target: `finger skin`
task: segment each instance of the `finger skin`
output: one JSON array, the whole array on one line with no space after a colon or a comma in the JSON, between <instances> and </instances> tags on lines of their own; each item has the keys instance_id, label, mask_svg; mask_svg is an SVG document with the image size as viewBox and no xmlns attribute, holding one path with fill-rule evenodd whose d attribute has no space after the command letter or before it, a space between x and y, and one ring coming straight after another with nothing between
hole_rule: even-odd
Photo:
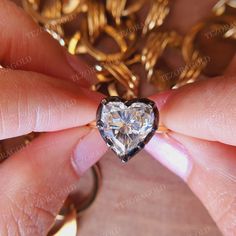
<instances>
[{"instance_id":1,"label":"finger skin","mask_svg":"<svg viewBox=\"0 0 236 236\"><path fill-rule=\"evenodd\" d=\"M178 133L180 133L197 138L220 142L232 145L236 145L236 132L234 132L234 128L236 125L236 81L235 76L225 76L216 78L197 82L183 87L177 90L172 91L172 95L170 95L160 112L162 122L170 129ZM159 98L158 95L152 98L157 102Z\"/></svg>"},{"instance_id":2,"label":"finger skin","mask_svg":"<svg viewBox=\"0 0 236 236\"><path fill-rule=\"evenodd\" d=\"M1 19L0 24L1 28L0 41L1 46L0 55L1 65L13 69L17 69L28 70L42 73L59 78L62 78L68 80L73 80L84 85L85 78L82 78L83 74L89 75L90 78L86 78L88 80L94 80L94 73L86 73L86 71L92 71L85 63L77 58L77 63L75 63L75 59L67 53L65 48L61 47L58 42L51 37L48 33L37 25L29 15L14 3L8 0L0 0L0 17Z\"/></svg>"},{"instance_id":3,"label":"finger skin","mask_svg":"<svg viewBox=\"0 0 236 236\"><path fill-rule=\"evenodd\" d=\"M78 189L78 181L83 169L83 173L96 162L105 153L107 149L97 130L92 132L89 128L76 128L60 132L44 134L37 139L33 141L30 145L14 155L1 164L0 169L1 174L0 183L1 192L0 199L0 206L1 210L0 219L0 235L12 235L39 236L46 235L53 223L55 217L69 193ZM93 152L92 149L81 150L76 147L81 144L86 145L92 143L97 152ZM74 158L82 158L83 162L82 169L79 165L79 160L76 167L74 164ZM88 162L82 157L90 155L90 158ZM75 150L79 152L74 157Z\"/></svg>"},{"instance_id":4,"label":"finger skin","mask_svg":"<svg viewBox=\"0 0 236 236\"><path fill-rule=\"evenodd\" d=\"M0 85L1 89L0 98L0 139L4 139L29 133L33 131L40 132L51 131L55 131L68 128L85 125L95 120L97 107L101 99L101 95L79 87L68 81L59 80L38 73L18 71L7 71L5 72L1 71L0 76Z\"/></svg>"},{"instance_id":5,"label":"finger skin","mask_svg":"<svg viewBox=\"0 0 236 236\"><path fill-rule=\"evenodd\" d=\"M232 236L236 235L236 177L235 173L236 165L236 147L225 145L221 143L207 141L189 137L175 133L171 133L169 137L163 136L156 136L147 144L146 149L155 158L172 171L181 177L189 186L202 202L209 212L225 236Z\"/></svg>"}]
</instances>

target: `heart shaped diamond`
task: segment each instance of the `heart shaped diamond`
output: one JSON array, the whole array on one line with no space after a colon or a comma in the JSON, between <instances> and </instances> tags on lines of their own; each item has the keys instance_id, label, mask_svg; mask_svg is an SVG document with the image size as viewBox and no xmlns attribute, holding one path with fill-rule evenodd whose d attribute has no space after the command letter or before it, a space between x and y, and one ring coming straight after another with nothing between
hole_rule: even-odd
<instances>
[{"instance_id":1,"label":"heart shaped diamond","mask_svg":"<svg viewBox=\"0 0 236 236\"><path fill-rule=\"evenodd\" d=\"M140 151L151 138L154 134L157 129L158 125L159 114L154 102L148 99L134 99L126 101L118 97L109 97L102 100L97 112L97 126L103 138L107 144L117 155L123 162L127 162L131 158L139 151Z\"/></svg>"}]
</instances>

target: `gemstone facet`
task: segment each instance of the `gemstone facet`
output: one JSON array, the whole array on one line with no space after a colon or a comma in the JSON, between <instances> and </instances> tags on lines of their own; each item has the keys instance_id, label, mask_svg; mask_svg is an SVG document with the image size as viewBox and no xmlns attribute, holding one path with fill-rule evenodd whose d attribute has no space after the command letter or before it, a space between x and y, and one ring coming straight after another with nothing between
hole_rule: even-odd
<instances>
[{"instance_id":1,"label":"gemstone facet","mask_svg":"<svg viewBox=\"0 0 236 236\"><path fill-rule=\"evenodd\" d=\"M159 114L154 102L148 99L134 99L126 101L118 97L107 97L109 98L103 99L97 111L97 126L103 138L107 144L117 155L123 162L127 162L131 158L139 151L140 151L151 138L154 134L158 126Z\"/></svg>"}]
</instances>

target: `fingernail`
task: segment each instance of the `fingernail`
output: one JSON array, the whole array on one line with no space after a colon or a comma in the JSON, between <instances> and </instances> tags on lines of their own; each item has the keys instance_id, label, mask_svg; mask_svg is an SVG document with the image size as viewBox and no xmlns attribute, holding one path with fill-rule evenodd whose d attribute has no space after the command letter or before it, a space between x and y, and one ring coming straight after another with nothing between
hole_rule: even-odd
<instances>
[{"instance_id":1,"label":"fingernail","mask_svg":"<svg viewBox=\"0 0 236 236\"><path fill-rule=\"evenodd\" d=\"M105 143L102 139L97 129L92 129L88 134L79 140L73 152L72 159L71 157L72 165L79 176L83 175L87 170L91 167L104 155L107 150L107 147Z\"/></svg>"},{"instance_id":2,"label":"fingernail","mask_svg":"<svg viewBox=\"0 0 236 236\"><path fill-rule=\"evenodd\" d=\"M96 76L95 71L93 67L88 65L77 56L75 55L69 54L71 53L66 52L66 58L68 62L71 67L75 72L72 76L72 80L75 82L86 85L87 87L95 83L96 79Z\"/></svg>"},{"instance_id":3,"label":"fingernail","mask_svg":"<svg viewBox=\"0 0 236 236\"><path fill-rule=\"evenodd\" d=\"M173 172L184 180L186 181L191 171L192 167L192 163L191 158L188 152L184 146L175 139L169 135L163 134L159 135L155 135L146 146L145 149L156 159Z\"/></svg>"},{"instance_id":4,"label":"fingernail","mask_svg":"<svg viewBox=\"0 0 236 236\"><path fill-rule=\"evenodd\" d=\"M92 91L85 88L81 88L81 93L83 93L84 97L88 97L89 99L94 101L98 103L100 103L100 102L104 97L104 95L98 92Z\"/></svg>"},{"instance_id":5,"label":"fingernail","mask_svg":"<svg viewBox=\"0 0 236 236\"><path fill-rule=\"evenodd\" d=\"M168 90L168 91L160 93L156 94L158 95L153 95L151 98L151 100L155 101L156 104L159 110L161 110L167 102L169 98L173 95L175 91L173 90Z\"/></svg>"}]
</instances>

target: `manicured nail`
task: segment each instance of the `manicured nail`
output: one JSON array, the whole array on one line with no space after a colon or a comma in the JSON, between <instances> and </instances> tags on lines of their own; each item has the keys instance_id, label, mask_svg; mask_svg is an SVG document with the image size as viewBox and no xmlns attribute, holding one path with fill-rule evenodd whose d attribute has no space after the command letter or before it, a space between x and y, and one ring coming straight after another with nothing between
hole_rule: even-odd
<instances>
[{"instance_id":1,"label":"manicured nail","mask_svg":"<svg viewBox=\"0 0 236 236\"><path fill-rule=\"evenodd\" d=\"M155 135L146 146L145 149L156 159L173 172L179 176L184 180L186 181L191 171L192 167L192 163L191 158L188 152L184 146L175 139L169 135L165 134L160 134L162 135Z\"/></svg>"},{"instance_id":2,"label":"manicured nail","mask_svg":"<svg viewBox=\"0 0 236 236\"><path fill-rule=\"evenodd\" d=\"M71 54L66 52L66 57L68 62L71 67L75 72L72 76L72 78L71 78L73 81L87 86L87 87L95 83L96 79L96 77L95 72L93 67L88 65L76 55L71 55Z\"/></svg>"},{"instance_id":3,"label":"manicured nail","mask_svg":"<svg viewBox=\"0 0 236 236\"><path fill-rule=\"evenodd\" d=\"M107 147L105 143L102 139L97 129L92 129L88 134L79 140L74 150L71 160L74 168L80 177L82 175L91 167L104 155L107 150Z\"/></svg>"}]
</instances>

